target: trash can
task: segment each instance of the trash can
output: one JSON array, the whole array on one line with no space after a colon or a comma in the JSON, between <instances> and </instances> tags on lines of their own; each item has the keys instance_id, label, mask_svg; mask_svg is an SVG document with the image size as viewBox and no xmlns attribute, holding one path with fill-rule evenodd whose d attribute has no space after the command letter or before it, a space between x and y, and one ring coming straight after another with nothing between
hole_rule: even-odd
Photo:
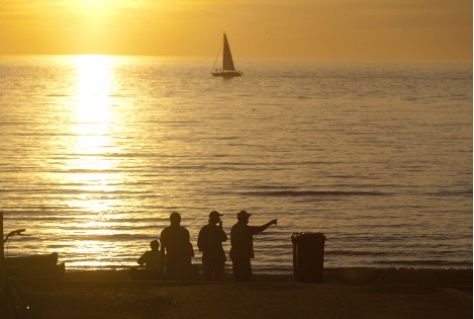
<instances>
[{"instance_id":1,"label":"trash can","mask_svg":"<svg viewBox=\"0 0 474 319\"><path fill-rule=\"evenodd\" d=\"M322 283L323 277L324 248L326 237L321 233L316 233L294 232L291 237L293 245L293 268L294 282L313 283Z\"/></svg>"}]
</instances>

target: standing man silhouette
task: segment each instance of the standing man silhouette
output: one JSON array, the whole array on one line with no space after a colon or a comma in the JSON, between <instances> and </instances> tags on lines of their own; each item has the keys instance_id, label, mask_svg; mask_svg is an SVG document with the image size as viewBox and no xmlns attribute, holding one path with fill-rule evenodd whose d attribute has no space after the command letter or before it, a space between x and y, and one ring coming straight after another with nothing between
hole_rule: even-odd
<instances>
[{"instance_id":1,"label":"standing man silhouette","mask_svg":"<svg viewBox=\"0 0 474 319\"><path fill-rule=\"evenodd\" d=\"M222 228L222 222L220 218L223 215L213 210L209 215L208 225L203 226L199 232L197 244L200 251L203 252L202 259L205 281L221 281L223 277L225 265L226 257L221 243L227 241L227 236Z\"/></svg>"},{"instance_id":2,"label":"standing man silhouette","mask_svg":"<svg viewBox=\"0 0 474 319\"><path fill-rule=\"evenodd\" d=\"M180 213L174 212L170 216L170 226L164 228L161 234L161 254L162 258L165 262L167 276L171 279L192 279L193 273L191 259L194 255L193 247L190 241L190 235L188 230L184 227L180 226L181 220Z\"/></svg>"},{"instance_id":3,"label":"standing man silhouette","mask_svg":"<svg viewBox=\"0 0 474 319\"><path fill-rule=\"evenodd\" d=\"M232 261L234 278L234 281L239 282L249 282L253 280L251 264L250 258L254 258L253 241L253 236L264 231L272 225L277 225L277 218L261 226L249 226L249 217L252 215L243 210L237 214L238 221L231 229L231 244L230 257Z\"/></svg>"}]
</instances>

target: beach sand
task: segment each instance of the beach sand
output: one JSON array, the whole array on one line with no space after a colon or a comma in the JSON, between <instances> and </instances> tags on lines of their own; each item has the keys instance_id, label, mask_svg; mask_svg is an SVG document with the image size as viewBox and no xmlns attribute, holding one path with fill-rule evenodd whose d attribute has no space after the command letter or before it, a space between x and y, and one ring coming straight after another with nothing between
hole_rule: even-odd
<instances>
[{"instance_id":1,"label":"beach sand","mask_svg":"<svg viewBox=\"0 0 474 319\"><path fill-rule=\"evenodd\" d=\"M62 319L89 318L125 318L256 318L398 318L472 318L473 313L472 292L472 269L449 270L385 269L356 268L352 269L325 269L324 282L319 284L293 283L291 275L258 275L253 283L233 283L230 276L222 283L205 283L201 279L191 282L153 281L130 281L125 271L92 271L68 272L60 281L42 280L21 280L20 283L30 303L36 318Z\"/></svg>"}]
</instances>

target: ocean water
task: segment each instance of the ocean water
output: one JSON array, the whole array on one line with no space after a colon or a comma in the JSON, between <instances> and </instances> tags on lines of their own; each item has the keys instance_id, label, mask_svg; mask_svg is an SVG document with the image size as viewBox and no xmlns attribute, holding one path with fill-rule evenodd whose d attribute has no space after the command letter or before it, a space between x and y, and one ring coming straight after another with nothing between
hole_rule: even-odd
<instances>
[{"instance_id":1,"label":"ocean water","mask_svg":"<svg viewBox=\"0 0 474 319\"><path fill-rule=\"evenodd\" d=\"M206 224L210 210L223 212L224 228L228 234L239 210L244 209L253 214L250 225L261 225L277 217L278 225L255 237L254 272L259 273L289 273L292 269L292 232L322 232L326 235L325 267L472 267L472 162L472 64L400 63L325 63L316 61L235 59L244 76L227 80L210 76L213 59L145 57L73 56L0 56L0 151L0 196L5 232L24 227L28 236L13 238L6 248L7 255L58 252L68 269L123 268L135 265L135 261L169 223L168 218L172 210L182 213L182 225L189 229L196 253L193 263L201 263L196 241L199 229ZM229 252L229 242L223 246Z\"/></svg>"}]
</instances>

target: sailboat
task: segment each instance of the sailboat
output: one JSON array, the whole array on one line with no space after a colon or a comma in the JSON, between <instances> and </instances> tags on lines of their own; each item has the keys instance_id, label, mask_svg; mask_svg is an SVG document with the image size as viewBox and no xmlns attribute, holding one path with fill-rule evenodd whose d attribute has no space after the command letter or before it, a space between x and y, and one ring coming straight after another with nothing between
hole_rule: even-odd
<instances>
[{"instance_id":1,"label":"sailboat","mask_svg":"<svg viewBox=\"0 0 474 319\"><path fill-rule=\"evenodd\" d=\"M227 38L226 34L224 32L223 47L223 51L222 68L216 68L216 66L214 66L214 68L213 72L211 72L213 76L228 77L241 76L243 73L235 69L235 68L230 48Z\"/></svg>"}]
</instances>

